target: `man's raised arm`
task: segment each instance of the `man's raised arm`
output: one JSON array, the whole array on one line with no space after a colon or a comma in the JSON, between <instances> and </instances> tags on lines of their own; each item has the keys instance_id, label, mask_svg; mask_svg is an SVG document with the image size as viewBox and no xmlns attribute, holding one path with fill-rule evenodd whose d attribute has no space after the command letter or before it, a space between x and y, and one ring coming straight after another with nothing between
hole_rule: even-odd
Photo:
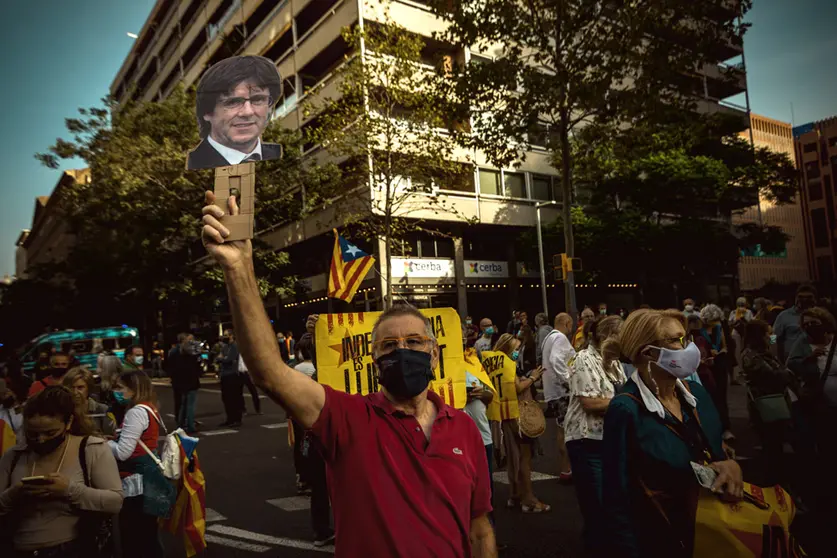
<instances>
[{"instance_id":1,"label":"man's raised arm","mask_svg":"<svg viewBox=\"0 0 837 558\"><path fill-rule=\"evenodd\" d=\"M255 383L264 389L272 399L281 405L305 428L311 427L319 416L325 403L325 393L322 386L305 375L288 367L282 358L262 301L254 271L252 245L250 241L224 241L229 232L219 221L225 213L214 204L216 198L212 192L206 192L206 205L203 209L203 222L202 239L207 250L222 268L228 292L229 304L239 349ZM230 197L228 210L231 215L239 214L235 197Z\"/></svg>"}]
</instances>

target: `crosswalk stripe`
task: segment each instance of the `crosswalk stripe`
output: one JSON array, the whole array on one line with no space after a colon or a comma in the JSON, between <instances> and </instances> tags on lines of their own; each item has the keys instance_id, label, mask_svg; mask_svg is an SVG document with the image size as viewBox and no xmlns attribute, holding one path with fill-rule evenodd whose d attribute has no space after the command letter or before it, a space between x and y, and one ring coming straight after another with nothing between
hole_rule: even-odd
<instances>
[{"instance_id":1,"label":"crosswalk stripe","mask_svg":"<svg viewBox=\"0 0 837 558\"><path fill-rule=\"evenodd\" d=\"M309 510L311 506L310 498L303 496L293 496L291 497L281 498L266 500L266 503L277 507L285 511L296 511Z\"/></svg>"},{"instance_id":2,"label":"crosswalk stripe","mask_svg":"<svg viewBox=\"0 0 837 558\"><path fill-rule=\"evenodd\" d=\"M227 429L220 430L201 432L200 435L201 437L206 436L211 436L229 434L237 433L237 430Z\"/></svg>"},{"instance_id":3,"label":"crosswalk stripe","mask_svg":"<svg viewBox=\"0 0 837 558\"><path fill-rule=\"evenodd\" d=\"M208 522L225 521L227 518L215 510L211 508L206 508L205 513L205 522L210 523Z\"/></svg>"},{"instance_id":4,"label":"crosswalk stripe","mask_svg":"<svg viewBox=\"0 0 837 558\"><path fill-rule=\"evenodd\" d=\"M283 422L283 423L261 425L262 428L271 429L276 429L287 428L287 422Z\"/></svg>"},{"instance_id":5,"label":"crosswalk stripe","mask_svg":"<svg viewBox=\"0 0 837 558\"><path fill-rule=\"evenodd\" d=\"M535 481L550 480L558 478L557 476L532 471L530 477L531 481ZM493 481L505 484L509 484L508 476L506 471L498 471L493 474Z\"/></svg>"},{"instance_id":6,"label":"crosswalk stripe","mask_svg":"<svg viewBox=\"0 0 837 558\"><path fill-rule=\"evenodd\" d=\"M266 552L272 548L268 546L259 545L217 536L210 534L206 534L205 539L208 544L216 544L231 547L236 549L258 553Z\"/></svg>"},{"instance_id":7,"label":"crosswalk stripe","mask_svg":"<svg viewBox=\"0 0 837 558\"><path fill-rule=\"evenodd\" d=\"M316 547L310 542L280 537L275 537L263 534L223 525L213 524L207 528L207 530L224 535L246 539L254 542L307 550L311 550L329 553L334 553L334 546Z\"/></svg>"}]
</instances>

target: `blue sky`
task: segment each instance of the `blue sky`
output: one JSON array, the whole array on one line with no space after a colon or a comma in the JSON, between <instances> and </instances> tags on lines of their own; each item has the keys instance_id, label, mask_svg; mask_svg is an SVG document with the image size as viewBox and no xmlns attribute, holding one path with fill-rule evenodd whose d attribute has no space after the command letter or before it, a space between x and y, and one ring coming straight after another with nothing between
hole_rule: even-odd
<instances>
[{"instance_id":1,"label":"blue sky","mask_svg":"<svg viewBox=\"0 0 837 558\"><path fill-rule=\"evenodd\" d=\"M0 181L0 194L4 202L0 211L0 276L14 273L14 244L21 229L30 228L35 196L49 195L61 172L44 168L33 157L34 153L45 150L59 136L65 136L64 119L75 116L77 107L98 106L133 43L125 32L138 32L154 4L153 0L43 0L5 3L0 36L0 75L8 76L0 90L0 103L5 113L0 139L0 162L4 171ZM754 113L791 122L790 103L794 105L795 125L837 114L837 74L834 70L834 61L837 56L837 3L833 0L757 0L749 18L753 25L745 40L751 105Z\"/></svg>"}]
</instances>

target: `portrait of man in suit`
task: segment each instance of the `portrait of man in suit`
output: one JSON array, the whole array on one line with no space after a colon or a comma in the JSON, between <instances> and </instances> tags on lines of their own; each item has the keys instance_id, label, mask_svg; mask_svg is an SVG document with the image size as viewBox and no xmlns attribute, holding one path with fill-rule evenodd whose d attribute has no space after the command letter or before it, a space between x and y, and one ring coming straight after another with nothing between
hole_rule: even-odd
<instances>
[{"instance_id":1,"label":"portrait of man in suit","mask_svg":"<svg viewBox=\"0 0 837 558\"><path fill-rule=\"evenodd\" d=\"M191 170L236 165L244 162L277 159L281 156L280 144L261 143L261 136L269 121L277 100L281 99L282 83L278 70L271 60L260 56L235 56L223 60L211 66L202 77L197 88L196 115L202 141L188 156L187 169Z\"/></svg>"}]
</instances>

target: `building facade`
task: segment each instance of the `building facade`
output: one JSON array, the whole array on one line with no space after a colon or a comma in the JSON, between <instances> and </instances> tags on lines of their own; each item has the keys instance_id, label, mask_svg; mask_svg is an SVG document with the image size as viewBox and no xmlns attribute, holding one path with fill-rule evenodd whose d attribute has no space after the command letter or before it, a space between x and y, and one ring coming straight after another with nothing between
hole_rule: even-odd
<instances>
[{"instance_id":1,"label":"building facade","mask_svg":"<svg viewBox=\"0 0 837 558\"><path fill-rule=\"evenodd\" d=\"M74 238L59 202L63 189L71 187L77 183L90 182L90 169L71 170L63 171L50 196L41 196L35 199L35 208L30 230L22 232L17 243L16 263L21 267L16 270L18 277L25 278L28 270L38 265L61 261L67 257L74 242Z\"/></svg>"},{"instance_id":2,"label":"building facade","mask_svg":"<svg viewBox=\"0 0 837 558\"><path fill-rule=\"evenodd\" d=\"M800 170L801 197L811 278L824 286L833 289L837 270L834 265L837 260L837 221L835 215L835 181L837 177L837 116L793 128L794 143L797 165Z\"/></svg>"},{"instance_id":3,"label":"building facade","mask_svg":"<svg viewBox=\"0 0 837 558\"><path fill-rule=\"evenodd\" d=\"M779 227L790 237L785 246L785 250L776 254L765 254L757 246L753 251L741 256L739 263L739 275L740 289L744 291L757 290L769 282L776 282L782 284L800 283L808 281L810 277L805 231L801 203L798 197L793 204L778 205L760 196L759 205L748 208L741 214L733 217L733 224L754 223ZM795 161L793 134L791 124L757 115L751 113L751 129L741 132L740 136L749 141L751 132L755 147L765 147L776 152L786 154Z\"/></svg>"},{"instance_id":4,"label":"building facade","mask_svg":"<svg viewBox=\"0 0 837 558\"><path fill-rule=\"evenodd\" d=\"M285 88L275 116L285 128L303 129L315 120L303 110L301 102L311 95L333 96L339 86L332 77L350 49L341 36L342 29L360 22L384 22L382 0L158 0L110 89L116 101L165 99L179 82L192 87L211 64L237 54L261 55L276 61ZM443 236L416 235L394 247L392 270L395 298L407 300L419 306L453 306L463 315L489 316L499 322L515 308L540 311L540 277L515 256L515 239L536 222L536 203L554 200L558 205L542 209L542 219L549 223L559 215L561 198L557 171L551 167L547 150L533 148L520 167L496 168L476 153L474 169L463 180L437 185L434 192L457 210L455 216L422 209L422 199L418 196L412 216L430 221L433 227L444 232ZM289 252L294 274L301 276L306 296L267 303L275 305L277 320L296 322L308 313L327 311L326 276L333 239L331 229L345 225L342 218L346 213L338 202L296 222L257 224L257 235L276 249ZM718 47L718 65L709 65L702 73L701 111L729 112L746 118L746 110L722 102L746 89L746 77L741 66L719 64L742 54L742 47L732 43ZM459 52L432 39L434 32L443 30L445 22L434 16L423 1L394 0L388 4L390 19L426 40L427 67L431 68L440 55L464 62L487 53ZM607 285L580 285L577 296L580 307L606 300L614 307L634 305L638 287L627 269L625 277L611 278ZM380 263L365 279L352 309L377 309L384 286L385 270ZM563 308L563 286L548 273L550 313ZM359 245L382 261L384 242ZM307 156L325 156L314 145Z\"/></svg>"}]
</instances>

